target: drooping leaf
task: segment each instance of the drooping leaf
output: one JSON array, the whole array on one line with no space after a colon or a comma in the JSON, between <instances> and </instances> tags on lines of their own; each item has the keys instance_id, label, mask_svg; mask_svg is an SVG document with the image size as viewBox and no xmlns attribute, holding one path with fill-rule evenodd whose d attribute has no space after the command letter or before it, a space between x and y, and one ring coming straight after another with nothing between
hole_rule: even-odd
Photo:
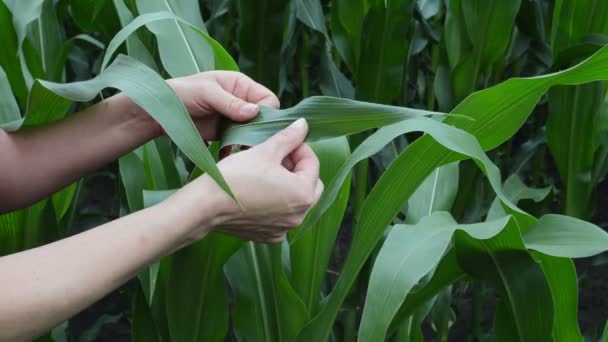
<instances>
[{"instance_id":1,"label":"drooping leaf","mask_svg":"<svg viewBox=\"0 0 608 342\"><path fill-rule=\"evenodd\" d=\"M13 130L19 127L21 123L21 117L19 108L10 86L10 84L6 74L0 65L0 129Z\"/></svg>"},{"instance_id":2,"label":"drooping leaf","mask_svg":"<svg viewBox=\"0 0 608 342\"><path fill-rule=\"evenodd\" d=\"M185 24L174 19L161 21L147 22L146 27L156 35L158 43L158 51L165 70L173 77L185 76L214 69L215 61L213 49L207 42ZM207 31L200 15L199 2L195 0L180 1L172 0L137 0L137 6L140 14L145 14L161 12L167 12L171 13L200 30Z\"/></svg>"},{"instance_id":3,"label":"drooping leaf","mask_svg":"<svg viewBox=\"0 0 608 342\"><path fill-rule=\"evenodd\" d=\"M66 102L63 98L75 101L87 101L93 99L103 88L112 87L122 90L137 104L148 112L163 128L181 150L187 156L199 167L207 172L227 193L231 194L228 186L216 167L215 162L202 140L183 104L177 96L161 77L144 65L127 56L119 56L113 64L97 77L89 81L61 84L39 81L40 85L58 95L54 102Z\"/></svg>"},{"instance_id":4,"label":"drooping leaf","mask_svg":"<svg viewBox=\"0 0 608 342\"><path fill-rule=\"evenodd\" d=\"M357 133L368 129L377 128L408 119L433 115L442 116L446 114L408 108L384 105L346 99L320 96L316 96L304 100L294 107L281 110L263 107L256 118L244 124L235 124L228 127L224 132L222 139L222 146L233 145L255 145L264 141L299 118L306 118L309 128L308 141L315 141Z\"/></svg>"},{"instance_id":5,"label":"drooping leaf","mask_svg":"<svg viewBox=\"0 0 608 342\"><path fill-rule=\"evenodd\" d=\"M435 268L445 253L456 231L461 230L477 239L488 239L499 233L511 220L510 216L493 221L470 225L458 225L450 215L444 212L440 212L431 216L423 218L416 226L397 225L392 228L374 264L367 293L359 335L359 341L378 341L384 339L390 323L410 291L421 279Z\"/></svg>"},{"instance_id":6,"label":"drooping leaf","mask_svg":"<svg viewBox=\"0 0 608 342\"><path fill-rule=\"evenodd\" d=\"M458 189L459 167L458 163L453 163L437 168L421 185L414 193L408 201L408 207L406 223L411 224L416 224L423 217L428 216L437 211L444 211L448 212L451 208L455 199Z\"/></svg>"},{"instance_id":7,"label":"drooping leaf","mask_svg":"<svg viewBox=\"0 0 608 342\"><path fill-rule=\"evenodd\" d=\"M236 64L230 55L212 38L208 34L177 16L169 12L158 12L156 13L150 13L142 15L136 18L117 33L108 45L102 64L101 70L106 68L117 49L139 28L147 24L159 21L172 20L188 26L202 37L211 48L212 54L205 57L210 58L214 58L215 62L215 69L222 70L238 70Z\"/></svg>"}]
</instances>

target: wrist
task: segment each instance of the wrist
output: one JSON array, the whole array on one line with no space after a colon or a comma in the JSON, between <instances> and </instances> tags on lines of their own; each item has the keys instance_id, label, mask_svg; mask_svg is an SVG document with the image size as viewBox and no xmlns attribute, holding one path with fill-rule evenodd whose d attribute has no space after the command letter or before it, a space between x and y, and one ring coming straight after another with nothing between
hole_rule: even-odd
<instances>
[{"instance_id":1,"label":"wrist","mask_svg":"<svg viewBox=\"0 0 608 342\"><path fill-rule=\"evenodd\" d=\"M107 99L100 104L108 103L105 104L113 108L110 110L106 111L120 116L118 119L125 123L131 132L141 132L149 140L150 140L163 135L163 129L145 110L132 101L129 97L121 93Z\"/></svg>"},{"instance_id":2,"label":"wrist","mask_svg":"<svg viewBox=\"0 0 608 342\"><path fill-rule=\"evenodd\" d=\"M203 176L178 191L165 201L159 204L162 208L161 210L170 216L179 235L179 239L181 246L189 245L200 240L220 226L224 219L224 209L222 194L216 191L217 186L208 176Z\"/></svg>"}]
</instances>

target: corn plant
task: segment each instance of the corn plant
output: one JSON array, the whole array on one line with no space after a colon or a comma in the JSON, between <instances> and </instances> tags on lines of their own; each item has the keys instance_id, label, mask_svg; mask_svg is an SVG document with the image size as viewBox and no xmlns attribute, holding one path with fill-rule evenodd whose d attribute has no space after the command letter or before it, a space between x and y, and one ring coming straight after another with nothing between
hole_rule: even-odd
<instances>
[{"instance_id":1,"label":"corn plant","mask_svg":"<svg viewBox=\"0 0 608 342\"><path fill-rule=\"evenodd\" d=\"M130 339L134 341L394 341L447 340L459 325L475 340L524 341L580 341L601 336L581 329L577 318L579 285L574 259L592 257L608 250L602 207L597 205L608 168L608 116L605 83L608 78L608 45L605 2L597 0L288 0L36 0L0 1L0 129L25 129L59 120L81 107L121 91L148 112L168 133L121 157L110 170L117 183L116 209L107 218L128 214L156 204L205 172L233 197L230 187L216 167L223 147L257 145L302 116L310 126L308 138L321 162L321 178L327 187L320 201L282 245L262 245L215 233L146 268L128 286ZM245 123L226 122L220 140L205 144L183 105L164 79L211 70L241 71L281 95L283 109L263 108L255 120ZM83 180L30 207L0 215L0 255L11 254L77 233L76 221L88 211L82 200L88 184ZM95 339L93 332L75 332L70 320L50 333L45 340ZM457 290L472 288L472 317L456 314L452 304L458 300ZM486 302L496 303L494 311L482 310Z\"/></svg>"}]
</instances>

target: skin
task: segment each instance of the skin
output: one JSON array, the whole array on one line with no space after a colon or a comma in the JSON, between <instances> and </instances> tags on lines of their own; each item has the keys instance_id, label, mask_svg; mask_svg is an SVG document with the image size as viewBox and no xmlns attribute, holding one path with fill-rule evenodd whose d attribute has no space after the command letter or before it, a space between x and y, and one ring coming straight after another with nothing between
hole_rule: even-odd
<instances>
[{"instance_id":1,"label":"skin","mask_svg":"<svg viewBox=\"0 0 608 342\"><path fill-rule=\"evenodd\" d=\"M238 206L206 175L190 183L164 202L77 235L40 247L0 258L0 341L32 340L95 302L134 276L149 264L183 247L201 239L211 232L221 232L261 243L276 243L284 240L286 232L301 223L306 213L319 199L324 187L319 178L319 162L309 146L304 143L308 128L305 120L299 120L258 146L224 159L217 165L243 207ZM116 95L60 122L45 127L11 133L0 131L0 214L30 205L161 134L162 130L144 111L122 95ZM184 102L204 139L211 140L217 138L217 126L222 115L236 121L248 121L256 115L260 105L279 107L278 99L272 92L240 73L228 72L208 72L167 81Z\"/></svg>"}]
</instances>

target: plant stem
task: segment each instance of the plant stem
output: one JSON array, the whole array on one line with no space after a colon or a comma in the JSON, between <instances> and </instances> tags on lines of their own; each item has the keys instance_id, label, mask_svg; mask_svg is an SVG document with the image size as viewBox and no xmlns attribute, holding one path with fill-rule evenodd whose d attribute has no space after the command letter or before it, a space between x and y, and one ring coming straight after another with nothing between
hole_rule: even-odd
<instances>
[{"instance_id":1,"label":"plant stem","mask_svg":"<svg viewBox=\"0 0 608 342\"><path fill-rule=\"evenodd\" d=\"M356 342L356 309L352 308L348 308L345 312L344 317L344 330L343 332L344 342Z\"/></svg>"}]
</instances>

